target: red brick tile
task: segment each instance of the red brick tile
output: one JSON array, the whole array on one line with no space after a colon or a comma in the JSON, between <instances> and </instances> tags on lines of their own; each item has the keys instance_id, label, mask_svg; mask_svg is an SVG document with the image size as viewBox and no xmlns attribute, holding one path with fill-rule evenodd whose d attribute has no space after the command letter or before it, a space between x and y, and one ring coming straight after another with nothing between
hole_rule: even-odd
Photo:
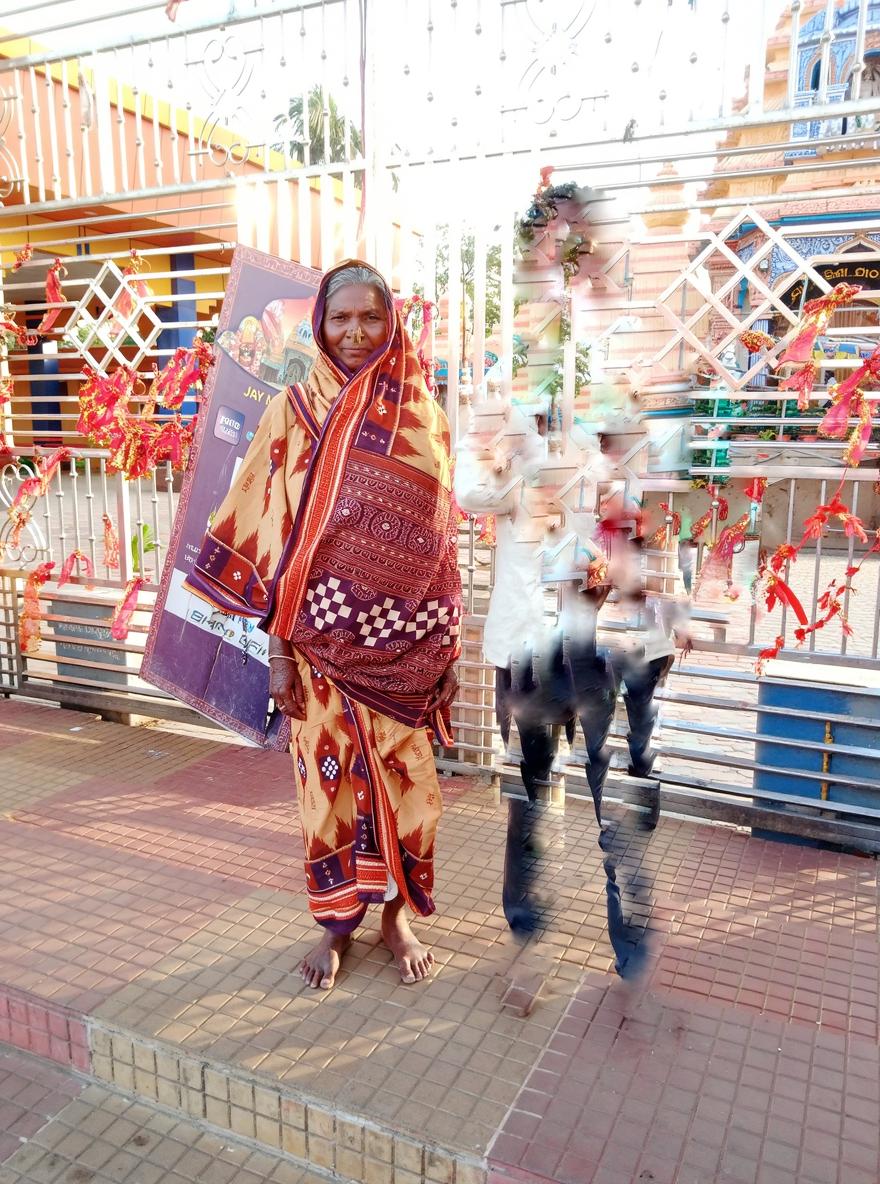
<instances>
[{"instance_id":1,"label":"red brick tile","mask_svg":"<svg viewBox=\"0 0 880 1184\"><path fill-rule=\"evenodd\" d=\"M557 1165L555 1171L556 1180L561 1184L590 1184L599 1165L579 1155L571 1153L565 1153Z\"/></svg>"},{"instance_id":2,"label":"red brick tile","mask_svg":"<svg viewBox=\"0 0 880 1184\"><path fill-rule=\"evenodd\" d=\"M556 1166L562 1157L560 1152L556 1150L537 1143L532 1143L525 1150L519 1162L520 1167L537 1174L543 1179L553 1180Z\"/></svg>"},{"instance_id":3,"label":"red brick tile","mask_svg":"<svg viewBox=\"0 0 880 1184\"><path fill-rule=\"evenodd\" d=\"M503 1129L505 1133L527 1141L531 1140L541 1125L541 1120L536 1116L520 1110L515 1110L507 1117Z\"/></svg>"},{"instance_id":4,"label":"red brick tile","mask_svg":"<svg viewBox=\"0 0 880 1184\"><path fill-rule=\"evenodd\" d=\"M525 1139L519 1138L505 1131L498 1135L490 1150L490 1161L504 1164L515 1165L519 1164L529 1145Z\"/></svg>"}]
</instances>

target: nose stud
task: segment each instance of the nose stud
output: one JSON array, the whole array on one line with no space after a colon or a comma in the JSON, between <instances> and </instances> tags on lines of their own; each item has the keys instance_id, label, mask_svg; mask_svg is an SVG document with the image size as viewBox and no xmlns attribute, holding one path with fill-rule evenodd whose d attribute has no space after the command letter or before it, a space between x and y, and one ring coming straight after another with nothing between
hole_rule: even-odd
<instances>
[{"instance_id":1,"label":"nose stud","mask_svg":"<svg viewBox=\"0 0 880 1184\"><path fill-rule=\"evenodd\" d=\"M364 334L362 328L358 326L353 336L354 344L359 345L363 342L364 338Z\"/></svg>"}]
</instances>

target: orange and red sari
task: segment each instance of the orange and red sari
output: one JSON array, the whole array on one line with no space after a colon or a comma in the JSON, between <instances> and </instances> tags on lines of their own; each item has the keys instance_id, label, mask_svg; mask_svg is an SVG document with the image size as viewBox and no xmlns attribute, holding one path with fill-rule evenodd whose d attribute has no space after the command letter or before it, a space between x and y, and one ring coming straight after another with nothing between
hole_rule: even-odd
<instances>
[{"instance_id":1,"label":"orange and red sari","mask_svg":"<svg viewBox=\"0 0 880 1184\"><path fill-rule=\"evenodd\" d=\"M438 681L459 653L460 589L456 547L457 519L452 500L448 425L442 410L426 390L417 354L388 298L391 329L387 343L354 375L345 374L321 347L324 293L335 268L324 277L312 320L319 356L307 382L273 397L231 488L207 534L189 586L226 611L259 617L269 632L292 641L307 693L307 720L292 720L292 744L306 848L308 894L315 919L341 933L356 928L369 902L380 901L396 887L417 913L432 912L433 852L440 799L428 728L445 739L449 722L427 711Z\"/></svg>"}]
</instances>

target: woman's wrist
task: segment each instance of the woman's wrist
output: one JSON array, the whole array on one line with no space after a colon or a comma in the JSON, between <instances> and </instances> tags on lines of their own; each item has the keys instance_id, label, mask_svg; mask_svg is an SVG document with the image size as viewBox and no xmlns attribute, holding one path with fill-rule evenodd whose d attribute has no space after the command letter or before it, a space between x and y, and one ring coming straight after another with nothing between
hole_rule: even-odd
<instances>
[{"instance_id":1,"label":"woman's wrist","mask_svg":"<svg viewBox=\"0 0 880 1184\"><path fill-rule=\"evenodd\" d=\"M273 635L269 635L269 655L270 659L276 657L293 658L293 649L290 642L286 639Z\"/></svg>"}]
</instances>

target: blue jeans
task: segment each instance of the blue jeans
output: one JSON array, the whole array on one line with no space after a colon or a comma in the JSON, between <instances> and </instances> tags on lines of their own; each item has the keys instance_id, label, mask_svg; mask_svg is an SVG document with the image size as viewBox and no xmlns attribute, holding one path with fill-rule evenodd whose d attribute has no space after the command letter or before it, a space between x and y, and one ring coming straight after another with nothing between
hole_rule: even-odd
<instances>
[{"instance_id":1,"label":"blue jeans","mask_svg":"<svg viewBox=\"0 0 880 1184\"><path fill-rule=\"evenodd\" d=\"M628 720L629 772L636 777L649 777L656 759L650 743L656 717L655 692L673 663L670 655L647 661L637 653L619 651L589 643L569 642L534 662L527 658L512 664L507 706L517 721L523 751L523 780L530 798L530 784L547 780L556 751L552 727L578 720L583 731L587 752L586 772L598 819L601 823L601 799L611 758L607 742L613 720L617 695L622 689Z\"/></svg>"}]
</instances>

